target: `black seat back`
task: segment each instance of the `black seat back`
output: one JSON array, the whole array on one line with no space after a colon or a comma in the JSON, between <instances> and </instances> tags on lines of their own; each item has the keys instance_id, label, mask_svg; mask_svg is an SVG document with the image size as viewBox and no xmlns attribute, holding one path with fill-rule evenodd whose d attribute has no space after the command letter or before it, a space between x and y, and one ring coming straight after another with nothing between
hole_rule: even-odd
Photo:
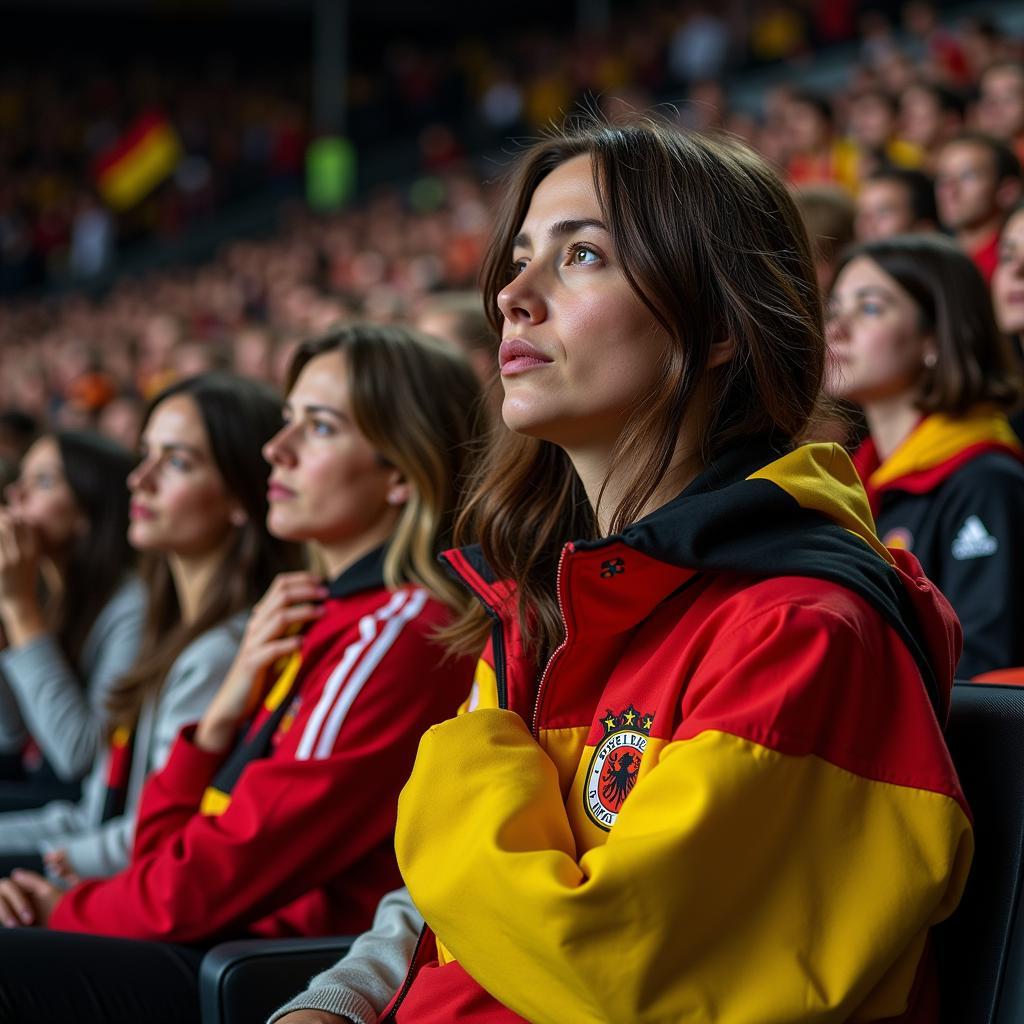
<instances>
[{"instance_id":1,"label":"black seat back","mask_svg":"<svg viewBox=\"0 0 1024 1024\"><path fill-rule=\"evenodd\" d=\"M935 931L942 991L944 1024L1021 1024L1024 1020L1024 911L1020 894L1024 877L1024 687L959 682L954 688L947 740L965 793L974 816L976 853L962 902L952 917Z\"/></svg>"}]
</instances>

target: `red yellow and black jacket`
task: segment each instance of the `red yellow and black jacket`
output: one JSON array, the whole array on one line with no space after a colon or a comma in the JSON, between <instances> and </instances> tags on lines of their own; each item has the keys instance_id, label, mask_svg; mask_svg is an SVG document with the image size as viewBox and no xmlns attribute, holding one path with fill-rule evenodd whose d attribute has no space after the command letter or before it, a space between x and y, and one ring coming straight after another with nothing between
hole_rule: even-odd
<instances>
[{"instance_id":1,"label":"red yellow and black jacket","mask_svg":"<svg viewBox=\"0 0 1024 1024\"><path fill-rule=\"evenodd\" d=\"M470 690L473 659L447 659L432 634L449 619L449 610L420 587L384 588L381 551L376 551L331 582L324 612L308 629L299 655L289 660L233 752L217 756L196 748L187 729L179 738L164 769L150 779L143 793L131 866L111 879L83 882L62 897L49 923L54 929L194 944L244 934L267 936L345 934L367 927L380 897L399 883L392 842L397 795L410 770L419 736L430 725L451 716Z\"/></svg>"},{"instance_id":2,"label":"red yellow and black jacket","mask_svg":"<svg viewBox=\"0 0 1024 1024\"><path fill-rule=\"evenodd\" d=\"M848 456L836 445L813 445L785 453L755 443L727 454L677 499L616 537L564 547L557 582L566 638L540 673L523 654L512 588L492 579L477 552L450 552L447 560L494 616L494 630L465 713L428 731L400 801L395 844L403 876L428 925L407 980L383 1019L417 1023L528 1020L537 1024L702 1021L730 1024L889 1020L933 1024L936 997L927 946L929 928L949 915L959 901L973 851L971 820L941 733L961 637L952 611L907 552L888 552L876 539L865 495Z\"/></svg>"},{"instance_id":3,"label":"red yellow and black jacket","mask_svg":"<svg viewBox=\"0 0 1024 1024\"><path fill-rule=\"evenodd\" d=\"M980 406L965 416L954 418L936 414L925 417L883 464L869 439L858 450L853 459L871 500L880 536L886 545L912 550L927 575L946 595L961 621L965 645L957 673L963 679L996 669L1024 665L1024 582L1019 571L1024 559L1024 450L1003 413Z\"/></svg>"}]
</instances>

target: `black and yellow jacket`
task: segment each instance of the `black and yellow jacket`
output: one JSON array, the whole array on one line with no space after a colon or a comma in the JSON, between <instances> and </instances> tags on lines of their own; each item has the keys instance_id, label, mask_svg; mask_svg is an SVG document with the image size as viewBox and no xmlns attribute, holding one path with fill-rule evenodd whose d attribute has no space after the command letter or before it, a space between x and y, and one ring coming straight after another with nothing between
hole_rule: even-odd
<instances>
[{"instance_id":1,"label":"black and yellow jacket","mask_svg":"<svg viewBox=\"0 0 1024 1024\"><path fill-rule=\"evenodd\" d=\"M987 671L1024 665L1024 467L1024 450L1002 412L980 406L963 417L926 416L884 463L879 460L872 441L866 441L853 457L869 495L883 544L913 551L926 573L947 596L962 622L965 648L956 674L966 679Z\"/></svg>"}]
</instances>

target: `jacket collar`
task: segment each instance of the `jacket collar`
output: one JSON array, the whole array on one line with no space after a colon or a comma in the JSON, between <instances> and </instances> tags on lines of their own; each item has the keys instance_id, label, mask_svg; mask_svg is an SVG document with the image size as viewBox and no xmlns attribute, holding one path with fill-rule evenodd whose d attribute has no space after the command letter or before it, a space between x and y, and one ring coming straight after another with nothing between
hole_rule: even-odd
<instances>
[{"instance_id":1,"label":"jacket collar","mask_svg":"<svg viewBox=\"0 0 1024 1024\"><path fill-rule=\"evenodd\" d=\"M328 583L328 591L331 598L343 598L364 590L383 588L385 584L383 570L386 549L386 545L382 545L361 558Z\"/></svg>"}]
</instances>

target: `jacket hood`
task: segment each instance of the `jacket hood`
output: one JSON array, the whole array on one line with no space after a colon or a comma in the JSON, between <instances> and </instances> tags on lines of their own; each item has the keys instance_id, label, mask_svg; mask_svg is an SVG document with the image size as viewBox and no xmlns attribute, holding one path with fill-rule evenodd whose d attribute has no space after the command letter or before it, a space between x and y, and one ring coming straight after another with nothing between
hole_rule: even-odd
<instances>
[{"instance_id":1,"label":"jacket hood","mask_svg":"<svg viewBox=\"0 0 1024 1024\"><path fill-rule=\"evenodd\" d=\"M837 444L784 445L760 437L730 448L673 500L617 535L567 544L561 560L597 558L612 571L632 553L630 573L643 573L647 562L679 569L675 579L662 573L646 587L634 576L634 593L648 593L652 606L698 571L732 572L765 577L804 576L828 580L849 588L871 604L899 634L914 657L940 722L947 716L950 691L962 641L960 626L947 600L927 578L911 553L889 551L877 538L867 496L848 454ZM489 607L507 606L510 596L508 581L494 581L477 548L447 555L446 560ZM601 573L588 573L597 588ZM634 618L645 610L629 609Z\"/></svg>"}]
</instances>

